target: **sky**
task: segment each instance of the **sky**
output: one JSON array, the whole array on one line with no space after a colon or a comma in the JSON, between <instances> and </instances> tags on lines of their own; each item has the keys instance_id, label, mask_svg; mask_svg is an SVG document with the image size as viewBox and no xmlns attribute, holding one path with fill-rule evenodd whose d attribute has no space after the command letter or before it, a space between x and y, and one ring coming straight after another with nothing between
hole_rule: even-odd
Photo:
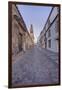
<instances>
[{"instance_id":1,"label":"sky","mask_svg":"<svg viewBox=\"0 0 62 90\"><path fill-rule=\"evenodd\" d=\"M36 43L39 36L41 31L42 31L47 19L52 8L53 7L48 6L50 7L46 6L36 6L22 5L17 5L18 8L23 18L25 23L28 30L29 32L31 23L33 25L33 29L35 40L34 40Z\"/></svg>"}]
</instances>

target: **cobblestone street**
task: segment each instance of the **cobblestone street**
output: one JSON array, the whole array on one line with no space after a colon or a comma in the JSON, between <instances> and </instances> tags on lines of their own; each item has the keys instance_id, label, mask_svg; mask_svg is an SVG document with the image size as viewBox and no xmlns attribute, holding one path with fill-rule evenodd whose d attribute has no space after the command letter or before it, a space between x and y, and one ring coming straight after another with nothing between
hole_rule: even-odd
<instances>
[{"instance_id":1,"label":"cobblestone street","mask_svg":"<svg viewBox=\"0 0 62 90\"><path fill-rule=\"evenodd\" d=\"M17 85L21 85L23 84L27 85L30 84L28 85L35 84L42 84L40 85L47 84L58 84L59 82L59 76L58 72L59 74L58 67L59 69L58 62L59 58L58 60L58 54L56 53L54 53L48 50L40 48L40 47L36 45L36 47L35 45L32 49L28 50L22 55L17 58L16 59L12 64L12 84L13 86Z\"/></svg>"}]
</instances>

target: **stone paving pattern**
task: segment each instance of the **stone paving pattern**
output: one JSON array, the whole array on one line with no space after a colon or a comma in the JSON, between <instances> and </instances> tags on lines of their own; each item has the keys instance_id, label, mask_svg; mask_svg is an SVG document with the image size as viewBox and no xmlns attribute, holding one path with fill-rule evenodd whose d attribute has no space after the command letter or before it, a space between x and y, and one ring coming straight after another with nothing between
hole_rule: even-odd
<instances>
[{"instance_id":1,"label":"stone paving pattern","mask_svg":"<svg viewBox=\"0 0 62 90\"><path fill-rule=\"evenodd\" d=\"M58 84L59 82L59 66L58 62L59 64L58 59L59 61L58 56L58 54L45 49L41 48L37 46L34 46L32 49L28 50L21 56L17 57L13 63L12 64L12 84L13 86L20 85L25 85L23 84L27 85L30 84L28 85L38 84L42 84L40 85L47 84Z\"/></svg>"}]
</instances>

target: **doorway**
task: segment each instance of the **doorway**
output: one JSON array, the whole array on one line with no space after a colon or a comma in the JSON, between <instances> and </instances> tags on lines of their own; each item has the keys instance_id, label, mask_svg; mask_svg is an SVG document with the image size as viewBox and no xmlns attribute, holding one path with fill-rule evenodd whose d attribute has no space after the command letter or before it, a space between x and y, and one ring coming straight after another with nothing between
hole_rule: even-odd
<instances>
[{"instance_id":1,"label":"doorway","mask_svg":"<svg viewBox=\"0 0 62 90\"><path fill-rule=\"evenodd\" d=\"M19 33L18 40L19 51L22 51L22 35L23 34Z\"/></svg>"}]
</instances>

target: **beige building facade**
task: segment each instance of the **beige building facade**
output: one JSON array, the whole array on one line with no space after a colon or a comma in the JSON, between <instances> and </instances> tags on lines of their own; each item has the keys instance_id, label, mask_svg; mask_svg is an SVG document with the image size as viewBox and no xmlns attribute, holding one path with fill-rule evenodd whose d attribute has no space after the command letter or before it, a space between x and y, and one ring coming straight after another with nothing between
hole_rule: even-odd
<instances>
[{"instance_id":1,"label":"beige building facade","mask_svg":"<svg viewBox=\"0 0 62 90\"><path fill-rule=\"evenodd\" d=\"M14 4L12 4L12 54L15 55L19 53L20 52L25 51L31 47L31 46L34 42L30 36L29 32L28 31L25 23L16 5Z\"/></svg>"}]
</instances>

